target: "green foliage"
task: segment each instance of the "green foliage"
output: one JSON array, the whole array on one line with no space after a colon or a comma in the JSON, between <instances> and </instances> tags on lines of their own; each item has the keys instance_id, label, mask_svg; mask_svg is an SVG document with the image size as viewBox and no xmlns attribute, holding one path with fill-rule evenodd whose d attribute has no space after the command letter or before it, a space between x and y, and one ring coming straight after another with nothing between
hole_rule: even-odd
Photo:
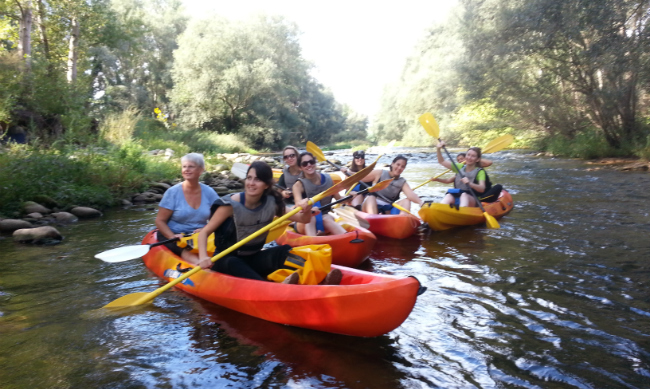
<instances>
[{"instance_id":1,"label":"green foliage","mask_svg":"<svg viewBox=\"0 0 650 389\"><path fill-rule=\"evenodd\" d=\"M18 211L22 202L33 200L40 196L48 196L57 201L62 208L72 205L82 205L102 208L113 205L114 201L127 194L142 190L147 182L177 176L179 175L178 161L166 161L148 156L139 144L133 143L124 143L123 145L105 150L84 149L73 154L68 154L55 150L36 149L22 145L14 145L0 155L0 213L9 214Z\"/></svg>"},{"instance_id":2,"label":"green foliage","mask_svg":"<svg viewBox=\"0 0 650 389\"><path fill-rule=\"evenodd\" d=\"M137 109L131 107L123 111L114 113L109 113L102 122L99 127L99 137L109 143L115 145L123 145L131 142L137 125L140 119Z\"/></svg>"},{"instance_id":3,"label":"green foliage","mask_svg":"<svg viewBox=\"0 0 650 389\"><path fill-rule=\"evenodd\" d=\"M330 93L326 90L309 75L310 65L302 58L296 25L280 17L262 16L246 22L233 22L220 18L194 21L180 37L172 74L175 82L171 97L179 122L189 128L198 127L224 134L237 133L255 148L279 148L288 143L303 143L308 140L321 143L331 141L337 134L346 130L346 115ZM351 118L350 131L355 136L360 133L358 120Z\"/></svg>"},{"instance_id":4,"label":"green foliage","mask_svg":"<svg viewBox=\"0 0 650 389\"><path fill-rule=\"evenodd\" d=\"M615 156L624 156L629 155L627 151L613 148L609 145L601 134L594 130L580 132L572 140L562 135L558 135L554 137L549 137L545 138L539 142L538 147L552 154L577 158L592 159Z\"/></svg>"},{"instance_id":5,"label":"green foliage","mask_svg":"<svg viewBox=\"0 0 650 389\"><path fill-rule=\"evenodd\" d=\"M191 152L197 152L206 154L211 153L221 153L254 152L249 144L238 135L232 134L220 134L209 131L199 129L187 130L177 127L173 129L167 129L163 124L156 120L152 119L143 119L138 122L133 135L146 150L163 149L172 149L178 157Z\"/></svg>"}]
</instances>

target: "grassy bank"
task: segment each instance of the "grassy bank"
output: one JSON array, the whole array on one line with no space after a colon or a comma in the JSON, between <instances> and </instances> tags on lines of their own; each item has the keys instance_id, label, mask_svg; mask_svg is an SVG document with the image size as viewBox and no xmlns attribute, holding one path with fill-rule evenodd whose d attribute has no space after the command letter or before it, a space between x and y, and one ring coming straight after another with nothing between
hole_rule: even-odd
<instances>
[{"instance_id":1,"label":"grassy bank","mask_svg":"<svg viewBox=\"0 0 650 389\"><path fill-rule=\"evenodd\" d=\"M255 152L247 144L233 135L222 135L199 130L189 131L170 129L156 120L139 118L133 111L107 117L96 134L68 134L61 139L49 144L38 139L32 139L29 145L8 144L0 147L0 217L17 217L21 215L22 204L26 201L46 202L53 199L61 210L77 205L95 207L101 209L115 205L130 194L141 192L153 181L172 180L180 177L179 157L189 152L199 152L205 154L209 162L214 164L222 162L213 157L218 153ZM160 156L149 155L151 150L170 149L174 151L174 157L170 159Z\"/></svg>"}]
</instances>

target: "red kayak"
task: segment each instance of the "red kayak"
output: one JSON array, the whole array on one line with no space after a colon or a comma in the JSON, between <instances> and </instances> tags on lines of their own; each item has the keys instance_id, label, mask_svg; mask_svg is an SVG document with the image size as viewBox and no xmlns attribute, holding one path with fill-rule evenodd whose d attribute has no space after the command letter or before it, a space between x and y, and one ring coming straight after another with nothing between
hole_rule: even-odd
<instances>
[{"instance_id":1,"label":"red kayak","mask_svg":"<svg viewBox=\"0 0 650 389\"><path fill-rule=\"evenodd\" d=\"M356 267L369 257L370 253L375 245L377 238L373 233L361 227L357 227L346 224L341 225L348 233L338 235L308 236L297 233L292 226L288 226L285 233L275 240L279 244L285 244L294 247L316 244L329 244L332 249L332 263L338 265L350 267Z\"/></svg>"},{"instance_id":2,"label":"red kayak","mask_svg":"<svg viewBox=\"0 0 650 389\"><path fill-rule=\"evenodd\" d=\"M369 224L368 230L374 233L374 234L397 239L403 239L412 236L417 230L421 222L416 217L405 214L390 215L380 214L371 214L360 211L355 211L355 216L359 219L364 221Z\"/></svg>"},{"instance_id":3,"label":"red kayak","mask_svg":"<svg viewBox=\"0 0 650 389\"><path fill-rule=\"evenodd\" d=\"M378 274L332 265L342 271L343 275L341 285L293 285L239 278L208 270L200 271L175 286L190 294L227 308L269 321L293 326L352 336L370 337L379 336L392 331L404 322L414 307L417 296L426 290L415 277L400 277ZM143 258L145 265L158 276L168 281L175 279L181 274L177 269L178 263L183 268L193 267L162 246L155 246ZM156 242L154 230L145 236L142 244L151 244Z\"/></svg>"}]
</instances>

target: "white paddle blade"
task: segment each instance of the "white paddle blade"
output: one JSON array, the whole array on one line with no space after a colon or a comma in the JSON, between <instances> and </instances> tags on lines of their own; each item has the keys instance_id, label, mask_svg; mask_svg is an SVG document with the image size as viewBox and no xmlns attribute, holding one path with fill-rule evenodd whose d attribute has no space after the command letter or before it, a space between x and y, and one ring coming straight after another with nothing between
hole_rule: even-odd
<instances>
[{"instance_id":1,"label":"white paddle blade","mask_svg":"<svg viewBox=\"0 0 650 389\"><path fill-rule=\"evenodd\" d=\"M127 261L133 259L139 258L147 254L150 248L150 245L134 245L132 246L126 246L117 248L100 253L95 255L95 258L99 259L105 262L112 263Z\"/></svg>"},{"instance_id":2,"label":"white paddle blade","mask_svg":"<svg viewBox=\"0 0 650 389\"><path fill-rule=\"evenodd\" d=\"M241 179L245 179L249 166L250 165L234 162L232 168L231 167L231 172L239 178Z\"/></svg>"}]
</instances>

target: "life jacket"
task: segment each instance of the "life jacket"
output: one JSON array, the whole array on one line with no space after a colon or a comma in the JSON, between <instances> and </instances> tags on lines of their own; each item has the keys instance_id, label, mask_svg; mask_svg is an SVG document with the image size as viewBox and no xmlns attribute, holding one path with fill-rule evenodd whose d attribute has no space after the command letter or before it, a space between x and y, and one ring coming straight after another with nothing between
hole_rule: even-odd
<instances>
[{"instance_id":1,"label":"life jacket","mask_svg":"<svg viewBox=\"0 0 650 389\"><path fill-rule=\"evenodd\" d=\"M226 205L233 207L233 217L226 219L217 229L215 233L215 239L216 253L220 252L226 249L249 236L270 223L273 219L276 213L276 205L273 196L268 195L261 198L261 205L254 209L249 209L244 206L245 194L242 192L239 199L243 202L234 201L231 194L216 200L211 209L213 213L219 206ZM246 256L254 254L260 251L265 244L267 232L255 238L244 245L236 251L236 255Z\"/></svg>"},{"instance_id":2,"label":"life jacket","mask_svg":"<svg viewBox=\"0 0 650 389\"><path fill-rule=\"evenodd\" d=\"M285 187L290 190L298 179L302 176L302 172L300 172L296 175L291 174L288 166L283 167L283 172Z\"/></svg>"},{"instance_id":3,"label":"life jacket","mask_svg":"<svg viewBox=\"0 0 650 389\"><path fill-rule=\"evenodd\" d=\"M309 179L305 178L301 178L297 179L302 183L304 189L303 194L306 198L311 198L320 193L332 187L333 185L333 181L331 177L327 175L320 173L320 180L322 183L318 185L313 184ZM320 200L321 205L325 205L330 203L333 196L328 196Z\"/></svg>"},{"instance_id":4,"label":"life jacket","mask_svg":"<svg viewBox=\"0 0 650 389\"><path fill-rule=\"evenodd\" d=\"M480 171L485 171L485 190L482 192L476 192L477 195L487 192L488 190L492 188L492 184L486 171L482 168L478 167L467 173L464 165L460 171L463 175L463 176L468 178L472 183L478 184L477 176ZM465 191L469 192L469 186L461 182L461 174L456 174L454 183L454 187Z\"/></svg>"},{"instance_id":5,"label":"life jacket","mask_svg":"<svg viewBox=\"0 0 650 389\"><path fill-rule=\"evenodd\" d=\"M384 197L392 202L398 201L403 186L406 182L406 179L400 176L400 177L393 180L388 187L380 191L376 192L379 198ZM386 170L382 170L380 177L379 182L386 180L391 179L390 172Z\"/></svg>"}]
</instances>

